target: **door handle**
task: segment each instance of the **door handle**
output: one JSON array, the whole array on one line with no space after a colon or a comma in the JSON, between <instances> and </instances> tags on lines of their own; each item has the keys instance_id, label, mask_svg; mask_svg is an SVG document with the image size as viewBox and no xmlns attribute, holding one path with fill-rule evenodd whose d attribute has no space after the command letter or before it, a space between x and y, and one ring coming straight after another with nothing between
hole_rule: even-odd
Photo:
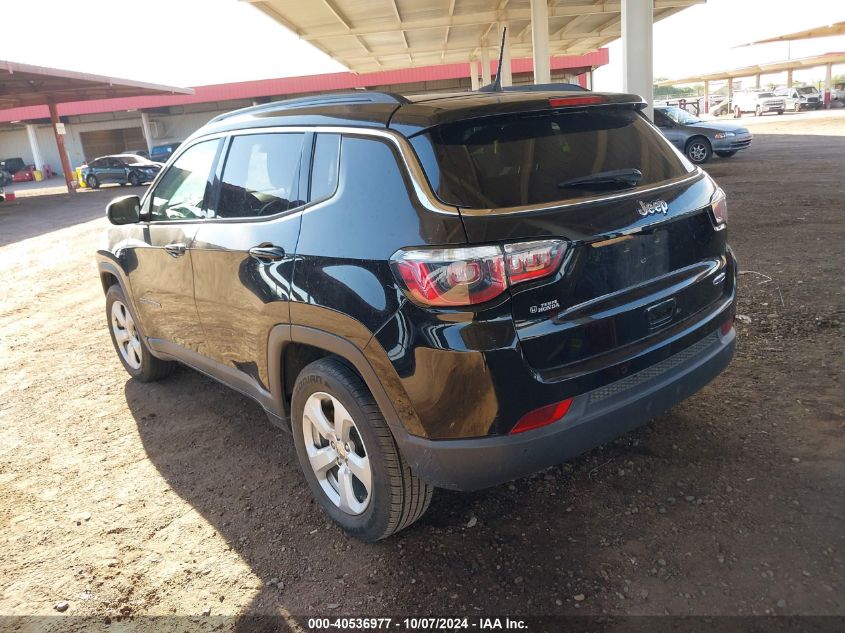
<instances>
[{"instance_id":1,"label":"door handle","mask_svg":"<svg viewBox=\"0 0 845 633\"><path fill-rule=\"evenodd\" d=\"M183 243L172 243L164 246L164 249L173 257L179 257L185 254L186 250L186 245Z\"/></svg>"},{"instance_id":2,"label":"door handle","mask_svg":"<svg viewBox=\"0 0 845 633\"><path fill-rule=\"evenodd\" d=\"M261 261L266 262L278 261L284 258L286 254L285 249L281 247L272 245L262 245L250 248L249 251L250 256Z\"/></svg>"}]
</instances>

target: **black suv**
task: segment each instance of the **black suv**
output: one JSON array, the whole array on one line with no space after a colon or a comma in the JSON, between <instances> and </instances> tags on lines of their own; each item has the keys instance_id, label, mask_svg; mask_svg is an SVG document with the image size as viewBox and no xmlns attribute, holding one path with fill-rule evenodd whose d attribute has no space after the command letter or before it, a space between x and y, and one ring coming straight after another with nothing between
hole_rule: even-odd
<instances>
[{"instance_id":1,"label":"black suv","mask_svg":"<svg viewBox=\"0 0 845 633\"><path fill-rule=\"evenodd\" d=\"M324 510L345 530L364 540L381 539L415 522L428 507L434 486L469 491L501 483L564 461L644 423L703 387L727 366L734 352L735 261L726 239L726 205L723 191L672 147L642 113L644 102L634 95L573 92L460 93L407 97L370 92L298 99L248 108L215 118L183 144L143 197L128 196L112 201L106 212L114 225L97 257L113 342L127 371L141 382L164 377L178 360L257 400L275 422L291 430L305 479Z\"/></svg>"}]
</instances>

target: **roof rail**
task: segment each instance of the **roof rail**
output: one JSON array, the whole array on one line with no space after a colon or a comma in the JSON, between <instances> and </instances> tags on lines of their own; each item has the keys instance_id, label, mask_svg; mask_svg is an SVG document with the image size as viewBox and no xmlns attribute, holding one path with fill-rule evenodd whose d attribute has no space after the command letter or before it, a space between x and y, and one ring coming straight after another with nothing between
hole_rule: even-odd
<instances>
[{"instance_id":1,"label":"roof rail","mask_svg":"<svg viewBox=\"0 0 845 633\"><path fill-rule=\"evenodd\" d=\"M272 112L327 105L359 103L389 103L400 105L409 101L401 95L389 92L358 90L360 91L320 94L271 102L243 108L222 114L212 119L209 123L218 122L241 114L264 114Z\"/></svg>"},{"instance_id":2,"label":"roof rail","mask_svg":"<svg viewBox=\"0 0 845 633\"><path fill-rule=\"evenodd\" d=\"M501 90L505 92L520 92L551 91L577 91L579 92L588 91L587 89L576 84L568 83L549 83L547 84L523 84L505 87Z\"/></svg>"}]
</instances>

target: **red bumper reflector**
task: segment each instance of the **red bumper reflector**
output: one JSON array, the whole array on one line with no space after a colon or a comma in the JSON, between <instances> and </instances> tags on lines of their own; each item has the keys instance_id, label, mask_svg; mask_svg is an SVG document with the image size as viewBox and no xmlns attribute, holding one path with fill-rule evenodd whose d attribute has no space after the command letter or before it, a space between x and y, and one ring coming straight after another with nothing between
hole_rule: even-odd
<instances>
[{"instance_id":1,"label":"red bumper reflector","mask_svg":"<svg viewBox=\"0 0 845 633\"><path fill-rule=\"evenodd\" d=\"M581 96L577 97L549 98L549 107L568 107L584 105L592 105L605 103L605 98L597 96Z\"/></svg>"},{"instance_id":2,"label":"red bumper reflector","mask_svg":"<svg viewBox=\"0 0 845 633\"><path fill-rule=\"evenodd\" d=\"M731 330L733 326L734 322L734 318L732 315L728 320L723 323L721 327L721 331L722 335L727 335Z\"/></svg>"},{"instance_id":3,"label":"red bumper reflector","mask_svg":"<svg viewBox=\"0 0 845 633\"><path fill-rule=\"evenodd\" d=\"M530 412L523 416L510 432L510 434L514 434L523 432L546 426L563 418L567 413L572 403L572 398L560 402L542 407Z\"/></svg>"}]
</instances>

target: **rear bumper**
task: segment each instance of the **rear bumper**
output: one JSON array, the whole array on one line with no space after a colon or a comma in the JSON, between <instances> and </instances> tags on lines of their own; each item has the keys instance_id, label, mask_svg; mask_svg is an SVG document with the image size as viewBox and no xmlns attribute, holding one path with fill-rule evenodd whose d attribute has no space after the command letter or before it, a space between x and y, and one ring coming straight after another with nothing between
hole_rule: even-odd
<instances>
[{"instance_id":1,"label":"rear bumper","mask_svg":"<svg viewBox=\"0 0 845 633\"><path fill-rule=\"evenodd\" d=\"M482 489L533 473L576 456L640 426L695 393L711 381L729 365L735 350L735 329L726 335L721 335L717 330L696 343L659 363L622 379L576 397L566 417L546 427L513 436L499 436L460 440L431 440L409 435L400 439L402 453L417 476L438 487L466 491Z\"/></svg>"}]
</instances>

